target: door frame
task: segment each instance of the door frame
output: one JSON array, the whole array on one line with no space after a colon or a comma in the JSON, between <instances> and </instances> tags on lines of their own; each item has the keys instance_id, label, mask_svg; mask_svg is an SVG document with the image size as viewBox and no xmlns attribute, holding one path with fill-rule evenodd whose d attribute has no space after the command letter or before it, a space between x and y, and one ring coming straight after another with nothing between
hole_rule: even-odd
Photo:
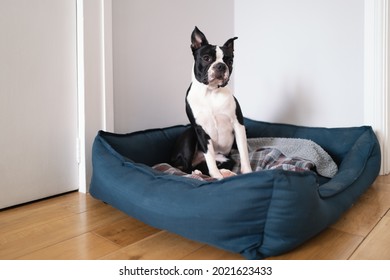
<instances>
[{"instance_id":1,"label":"door frame","mask_svg":"<svg viewBox=\"0 0 390 280\"><path fill-rule=\"evenodd\" d=\"M79 192L88 193L92 172L92 147L94 139L99 130L114 131L113 79L112 56L112 0L76 0L77 14L78 84L78 98L79 144L77 148L79 157Z\"/></svg>"},{"instance_id":2,"label":"door frame","mask_svg":"<svg viewBox=\"0 0 390 280\"><path fill-rule=\"evenodd\" d=\"M382 156L381 169L380 174L382 175L390 173L390 151L389 144L390 138L389 134L390 130L389 112L390 106L389 89L389 65L390 61L389 52L389 29L389 0L365 0L364 3L364 121L366 125L372 126L377 136L380 143Z\"/></svg>"}]
</instances>

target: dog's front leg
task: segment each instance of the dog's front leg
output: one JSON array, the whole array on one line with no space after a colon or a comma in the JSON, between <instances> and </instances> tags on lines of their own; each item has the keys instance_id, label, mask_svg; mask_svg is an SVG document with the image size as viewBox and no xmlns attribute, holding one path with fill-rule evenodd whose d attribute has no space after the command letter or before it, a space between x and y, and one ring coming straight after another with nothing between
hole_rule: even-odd
<instances>
[{"instance_id":1,"label":"dog's front leg","mask_svg":"<svg viewBox=\"0 0 390 280\"><path fill-rule=\"evenodd\" d=\"M209 171L210 176L217 179L221 179L224 177L223 176L219 170L216 163L215 151L210 139L208 142L207 147L207 151L208 152L204 153L205 160Z\"/></svg>"},{"instance_id":2,"label":"dog's front leg","mask_svg":"<svg viewBox=\"0 0 390 280\"><path fill-rule=\"evenodd\" d=\"M240 157L241 167L241 173L244 173L243 174L252 172L249 159L247 143L247 139L246 135L245 126L236 121L234 124L234 129L236 142Z\"/></svg>"}]
</instances>

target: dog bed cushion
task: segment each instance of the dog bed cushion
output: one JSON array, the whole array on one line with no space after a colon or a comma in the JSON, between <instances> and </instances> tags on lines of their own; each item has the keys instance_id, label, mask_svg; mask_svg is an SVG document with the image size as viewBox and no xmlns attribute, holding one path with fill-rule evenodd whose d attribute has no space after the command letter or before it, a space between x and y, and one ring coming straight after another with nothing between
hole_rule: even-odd
<instances>
[{"instance_id":1,"label":"dog bed cushion","mask_svg":"<svg viewBox=\"0 0 390 280\"><path fill-rule=\"evenodd\" d=\"M188 126L178 126L142 131L126 134L117 134L100 131L95 139L93 147L93 172L90 190L91 195L152 226L179 234L187 238L209 244L233 252L240 253L248 259L259 259L283 253L296 247L334 223L357 199L372 183L378 175L380 167L380 148L373 130L368 126L345 128L314 128L282 124L274 124L244 119L248 138L271 137L308 139L320 145L331 157L338 166L338 170L333 178L327 178L310 171L296 172L279 169L259 171L230 177L222 180L201 180L159 172L151 168L157 164L167 162L176 139Z\"/></svg>"}]
</instances>

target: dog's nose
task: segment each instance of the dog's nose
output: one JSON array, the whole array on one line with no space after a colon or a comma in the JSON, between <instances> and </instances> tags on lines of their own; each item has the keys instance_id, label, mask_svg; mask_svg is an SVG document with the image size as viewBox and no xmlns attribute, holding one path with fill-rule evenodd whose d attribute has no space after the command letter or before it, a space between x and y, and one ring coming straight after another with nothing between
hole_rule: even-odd
<instances>
[{"instance_id":1,"label":"dog's nose","mask_svg":"<svg viewBox=\"0 0 390 280\"><path fill-rule=\"evenodd\" d=\"M217 70L222 72L225 71L227 66L225 66L227 65L223 63L219 63L215 65L215 67Z\"/></svg>"}]
</instances>

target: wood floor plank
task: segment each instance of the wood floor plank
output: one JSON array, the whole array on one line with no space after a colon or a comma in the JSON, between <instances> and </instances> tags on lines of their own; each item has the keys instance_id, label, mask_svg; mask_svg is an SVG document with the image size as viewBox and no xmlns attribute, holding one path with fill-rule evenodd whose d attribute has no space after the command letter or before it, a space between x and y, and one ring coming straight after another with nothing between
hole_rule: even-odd
<instances>
[{"instance_id":1,"label":"wood floor plank","mask_svg":"<svg viewBox=\"0 0 390 280\"><path fill-rule=\"evenodd\" d=\"M358 236L347 233L333 229L329 228L317 236L310 240L305 243L294 250L285 254L269 258L267 259L276 260L344 260L349 258L349 257L362 241L363 237Z\"/></svg>"},{"instance_id":2,"label":"wood floor plank","mask_svg":"<svg viewBox=\"0 0 390 280\"><path fill-rule=\"evenodd\" d=\"M105 204L101 203L99 207L95 207L93 211L84 212L61 219L31 227L27 230L22 230L18 232L14 232L0 235L0 259L14 259L32 252L55 244L93 230L107 223L111 223L127 216L119 211Z\"/></svg>"},{"instance_id":3,"label":"wood floor plank","mask_svg":"<svg viewBox=\"0 0 390 280\"><path fill-rule=\"evenodd\" d=\"M99 235L123 247L132 244L145 238L155 234L160 231L160 230L147 225L131 217L127 217L125 218L110 224L108 224L94 231L98 235Z\"/></svg>"},{"instance_id":4,"label":"wood floor plank","mask_svg":"<svg viewBox=\"0 0 390 280\"><path fill-rule=\"evenodd\" d=\"M204 245L204 246L184 257L183 260L244 260L245 258L241 255L236 253L232 253L224 250L213 247L212 246Z\"/></svg>"},{"instance_id":5,"label":"wood floor plank","mask_svg":"<svg viewBox=\"0 0 390 280\"><path fill-rule=\"evenodd\" d=\"M388 184L390 188L390 174L389 174L387 175L378 176L375 182L381 183Z\"/></svg>"},{"instance_id":6,"label":"wood floor plank","mask_svg":"<svg viewBox=\"0 0 390 280\"><path fill-rule=\"evenodd\" d=\"M186 239L175 234L164 231L162 231L141 241L125 247L113 253L103 257L100 259L119 260L165 260L178 260L183 258L203 246L203 244Z\"/></svg>"},{"instance_id":7,"label":"wood floor plank","mask_svg":"<svg viewBox=\"0 0 390 280\"><path fill-rule=\"evenodd\" d=\"M354 206L342 215L338 222L331 226L332 228L352 234L356 235L365 236L373 229L378 222L386 213L390 206L390 185L383 183L375 182L358 200Z\"/></svg>"},{"instance_id":8,"label":"wood floor plank","mask_svg":"<svg viewBox=\"0 0 390 280\"><path fill-rule=\"evenodd\" d=\"M389 260L390 258L390 212L388 212L386 216L382 218L378 224L354 253L351 258L355 260Z\"/></svg>"},{"instance_id":9,"label":"wood floor plank","mask_svg":"<svg viewBox=\"0 0 390 280\"><path fill-rule=\"evenodd\" d=\"M84 212L91 208L103 204L100 201L93 199L90 195L78 192L70 193L44 200L43 200L17 207L0 211L0 235L6 233L8 234L22 230L28 231L30 227L34 227L52 221L61 219L71 215Z\"/></svg>"},{"instance_id":10,"label":"wood floor plank","mask_svg":"<svg viewBox=\"0 0 390 280\"><path fill-rule=\"evenodd\" d=\"M30 204L0 211L0 234L26 228L32 225L34 226L39 224L46 223L49 221L59 219L74 214L69 208L69 205L73 203L78 195L73 193L59 197L55 197L48 200L44 200Z\"/></svg>"},{"instance_id":11,"label":"wood floor plank","mask_svg":"<svg viewBox=\"0 0 390 280\"><path fill-rule=\"evenodd\" d=\"M117 250L121 247L103 238L92 233L87 233L79 236L75 237L45 248L41 249L20 257L17 259L30 260L81 260L96 259L107 254Z\"/></svg>"}]
</instances>

